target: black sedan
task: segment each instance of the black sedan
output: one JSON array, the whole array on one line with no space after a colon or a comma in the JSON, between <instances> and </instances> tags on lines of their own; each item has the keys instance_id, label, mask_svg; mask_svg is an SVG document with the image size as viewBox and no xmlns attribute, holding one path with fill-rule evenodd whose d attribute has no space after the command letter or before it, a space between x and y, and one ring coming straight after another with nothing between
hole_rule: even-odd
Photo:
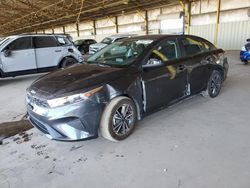
<instances>
[{"instance_id":1,"label":"black sedan","mask_svg":"<svg viewBox=\"0 0 250 188\"><path fill-rule=\"evenodd\" d=\"M88 59L86 63L82 65L75 65L66 69L51 73L35 81L27 90L27 107L29 118L32 124L46 134L49 138L57 140L82 140L98 137L98 128L105 138L114 141L122 140L129 136L133 131L137 121L141 119L146 115L156 110L173 104L190 96L195 95L204 91L213 98L219 95L224 80L226 79L228 70L228 63L223 50L217 48L209 42L199 37L186 35L153 35L149 36L143 36L126 39L116 42L103 49Z\"/></svg>"},{"instance_id":2,"label":"black sedan","mask_svg":"<svg viewBox=\"0 0 250 188\"><path fill-rule=\"evenodd\" d=\"M82 54L84 55L88 53L89 51L89 46L93 44L98 43L93 39L79 39L81 40L76 40L74 43L74 44L78 49L81 53Z\"/></svg>"}]
</instances>

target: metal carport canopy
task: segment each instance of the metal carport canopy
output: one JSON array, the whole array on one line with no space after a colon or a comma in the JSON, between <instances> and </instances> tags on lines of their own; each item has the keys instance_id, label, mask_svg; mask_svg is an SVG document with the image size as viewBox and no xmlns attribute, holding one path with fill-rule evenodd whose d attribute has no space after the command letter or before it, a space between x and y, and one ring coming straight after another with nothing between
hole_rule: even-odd
<instances>
[{"instance_id":1,"label":"metal carport canopy","mask_svg":"<svg viewBox=\"0 0 250 188\"><path fill-rule=\"evenodd\" d=\"M33 32L39 30L61 26L66 24L77 23L82 21L93 20L100 18L111 16L121 15L123 13L129 13L137 11L144 11L150 9L164 6L169 5L179 4L179 0L58 0L54 1L48 0L1 0L0 3L0 35L4 36L6 35L23 33L28 32ZM183 1L186 2L187 0Z\"/></svg>"}]
</instances>

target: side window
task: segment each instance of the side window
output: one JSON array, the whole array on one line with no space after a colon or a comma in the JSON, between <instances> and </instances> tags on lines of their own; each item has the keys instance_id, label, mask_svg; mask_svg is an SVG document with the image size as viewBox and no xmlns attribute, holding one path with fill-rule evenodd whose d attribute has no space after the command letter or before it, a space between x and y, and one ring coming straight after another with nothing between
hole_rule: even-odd
<instances>
[{"instance_id":1,"label":"side window","mask_svg":"<svg viewBox=\"0 0 250 188\"><path fill-rule=\"evenodd\" d=\"M205 47L203 42L192 38L186 37L188 38L181 39L181 42L185 50L186 56L191 56L196 55L203 52L207 51Z\"/></svg>"},{"instance_id":2,"label":"side window","mask_svg":"<svg viewBox=\"0 0 250 188\"><path fill-rule=\"evenodd\" d=\"M54 47L58 46L58 44L54 37L50 36L42 36L40 37L35 37L34 40L34 44L36 48L45 48Z\"/></svg>"},{"instance_id":3,"label":"side window","mask_svg":"<svg viewBox=\"0 0 250 188\"><path fill-rule=\"evenodd\" d=\"M178 59L179 57L179 53L177 43L178 42L174 39L169 39L162 41L151 53L149 59L147 63L150 64L154 63L155 62L160 62L158 61L166 62L172 60Z\"/></svg>"},{"instance_id":4,"label":"side window","mask_svg":"<svg viewBox=\"0 0 250 188\"><path fill-rule=\"evenodd\" d=\"M9 49L14 51L17 50L23 50L30 49L32 48L32 44L31 37L21 37L23 38L19 38L14 41L13 42L9 44L7 48L9 48Z\"/></svg>"}]
</instances>

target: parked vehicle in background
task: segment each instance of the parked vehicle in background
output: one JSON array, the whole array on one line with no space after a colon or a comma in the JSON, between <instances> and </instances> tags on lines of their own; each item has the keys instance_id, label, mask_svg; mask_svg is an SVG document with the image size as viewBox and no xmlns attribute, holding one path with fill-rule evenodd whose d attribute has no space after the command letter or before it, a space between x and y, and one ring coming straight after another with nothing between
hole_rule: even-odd
<instances>
[{"instance_id":1,"label":"parked vehicle in background","mask_svg":"<svg viewBox=\"0 0 250 188\"><path fill-rule=\"evenodd\" d=\"M56 69L60 68L64 68L79 62L80 64L83 60L82 55L76 48L69 40L67 35L45 34L26 34L24 35L17 35L8 37L4 39L0 42L0 77L6 77L22 75L36 73L47 72Z\"/></svg>"},{"instance_id":2,"label":"parked vehicle in background","mask_svg":"<svg viewBox=\"0 0 250 188\"><path fill-rule=\"evenodd\" d=\"M80 40L76 40L74 43L74 44L81 53L82 54L84 55L85 54L89 53L89 46L93 44L98 43L93 39L82 39Z\"/></svg>"},{"instance_id":3,"label":"parked vehicle in background","mask_svg":"<svg viewBox=\"0 0 250 188\"><path fill-rule=\"evenodd\" d=\"M99 51L103 48L119 40L132 37L137 36L133 34L128 35L126 34L120 34L118 35L113 35L109 37L104 38L100 43L97 43L90 45L89 50L89 54L92 55Z\"/></svg>"},{"instance_id":4,"label":"parked vehicle in background","mask_svg":"<svg viewBox=\"0 0 250 188\"><path fill-rule=\"evenodd\" d=\"M245 40L248 42L242 47L240 54L240 58L244 65L245 64L250 63L250 39Z\"/></svg>"},{"instance_id":5,"label":"parked vehicle in background","mask_svg":"<svg viewBox=\"0 0 250 188\"><path fill-rule=\"evenodd\" d=\"M68 69L53 72L41 78L33 83L27 90L27 95L26 102L29 119L33 125L42 131L50 138L58 140L77 140L95 138L97 137L99 128L102 135L106 138L113 141L122 140L129 136L134 130L136 122L152 112L163 107L171 105L186 98L204 91L204 93L213 98L218 96L221 90L222 85L227 76L228 68L228 64L227 59L222 49L218 49L211 43L201 38L187 35L149 35L120 40L110 45L95 54L88 59L87 64L69 67Z\"/></svg>"}]
</instances>

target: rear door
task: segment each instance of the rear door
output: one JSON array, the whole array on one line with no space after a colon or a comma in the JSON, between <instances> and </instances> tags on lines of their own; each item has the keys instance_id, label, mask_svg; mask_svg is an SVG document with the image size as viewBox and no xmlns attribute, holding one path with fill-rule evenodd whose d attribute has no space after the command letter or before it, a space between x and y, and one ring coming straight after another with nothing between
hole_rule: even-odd
<instances>
[{"instance_id":1,"label":"rear door","mask_svg":"<svg viewBox=\"0 0 250 188\"><path fill-rule=\"evenodd\" d=\"M192 95L201 91L206 87L209 74L209 62L211 57L210 56L208 52L210 50L206 48L204 41L198 38L190 36L186 36L188 37L181 37L180 40L180 46L182 50L182 55L184 59L184 63L187 67L189 71L189 77L188 75L190 86L190 91Z\"/></svg>"},{"instance_id":2,"label":"rear door","mask_svg":"<svg viewBox=\"0 0 250 188\"><path fill-rule=\"evenodd\" d=\"M145 107L144 111L149 112L166 105L185 96L187 88L187 71L183 63L179 60L180 56L180 52L177 41L174 37L173 39L167 39L160 42L150 53L145 63L148 64L152 64L152 62L165 61L164 65L159 67L149 68L143 69L142 80L143 80Z\"/></svg>"},{"instance_id":3,"label":"rear door","mask_svg":"<svg viewBox=\"0 0 250 188\"><path fill-rule=\"evenodd\" d=\"M1 58L3 65L4 72L8 73L11 72L23 71L32 70L36 70L35 52L32 45L32 41L31 37L25 37L25 36L17 39L13 41L8 45L7 45L1 53ZM5 50L9 50L10 52L9 56L5 56L3 51Z\"/></svg>"},{"instance_id":4,"label":"rear door","mask_svg":"<svg viewBox=\"0 0 250 188\"><path fill-rule=\"evenodd\" d=\"M34 42L35 50L37 65L38 69L44 68L53 67L57 66L63 55L63 48L59 43L54 36L37 36L35 37L34 38Z\"/></svg>"}]
</instances>

